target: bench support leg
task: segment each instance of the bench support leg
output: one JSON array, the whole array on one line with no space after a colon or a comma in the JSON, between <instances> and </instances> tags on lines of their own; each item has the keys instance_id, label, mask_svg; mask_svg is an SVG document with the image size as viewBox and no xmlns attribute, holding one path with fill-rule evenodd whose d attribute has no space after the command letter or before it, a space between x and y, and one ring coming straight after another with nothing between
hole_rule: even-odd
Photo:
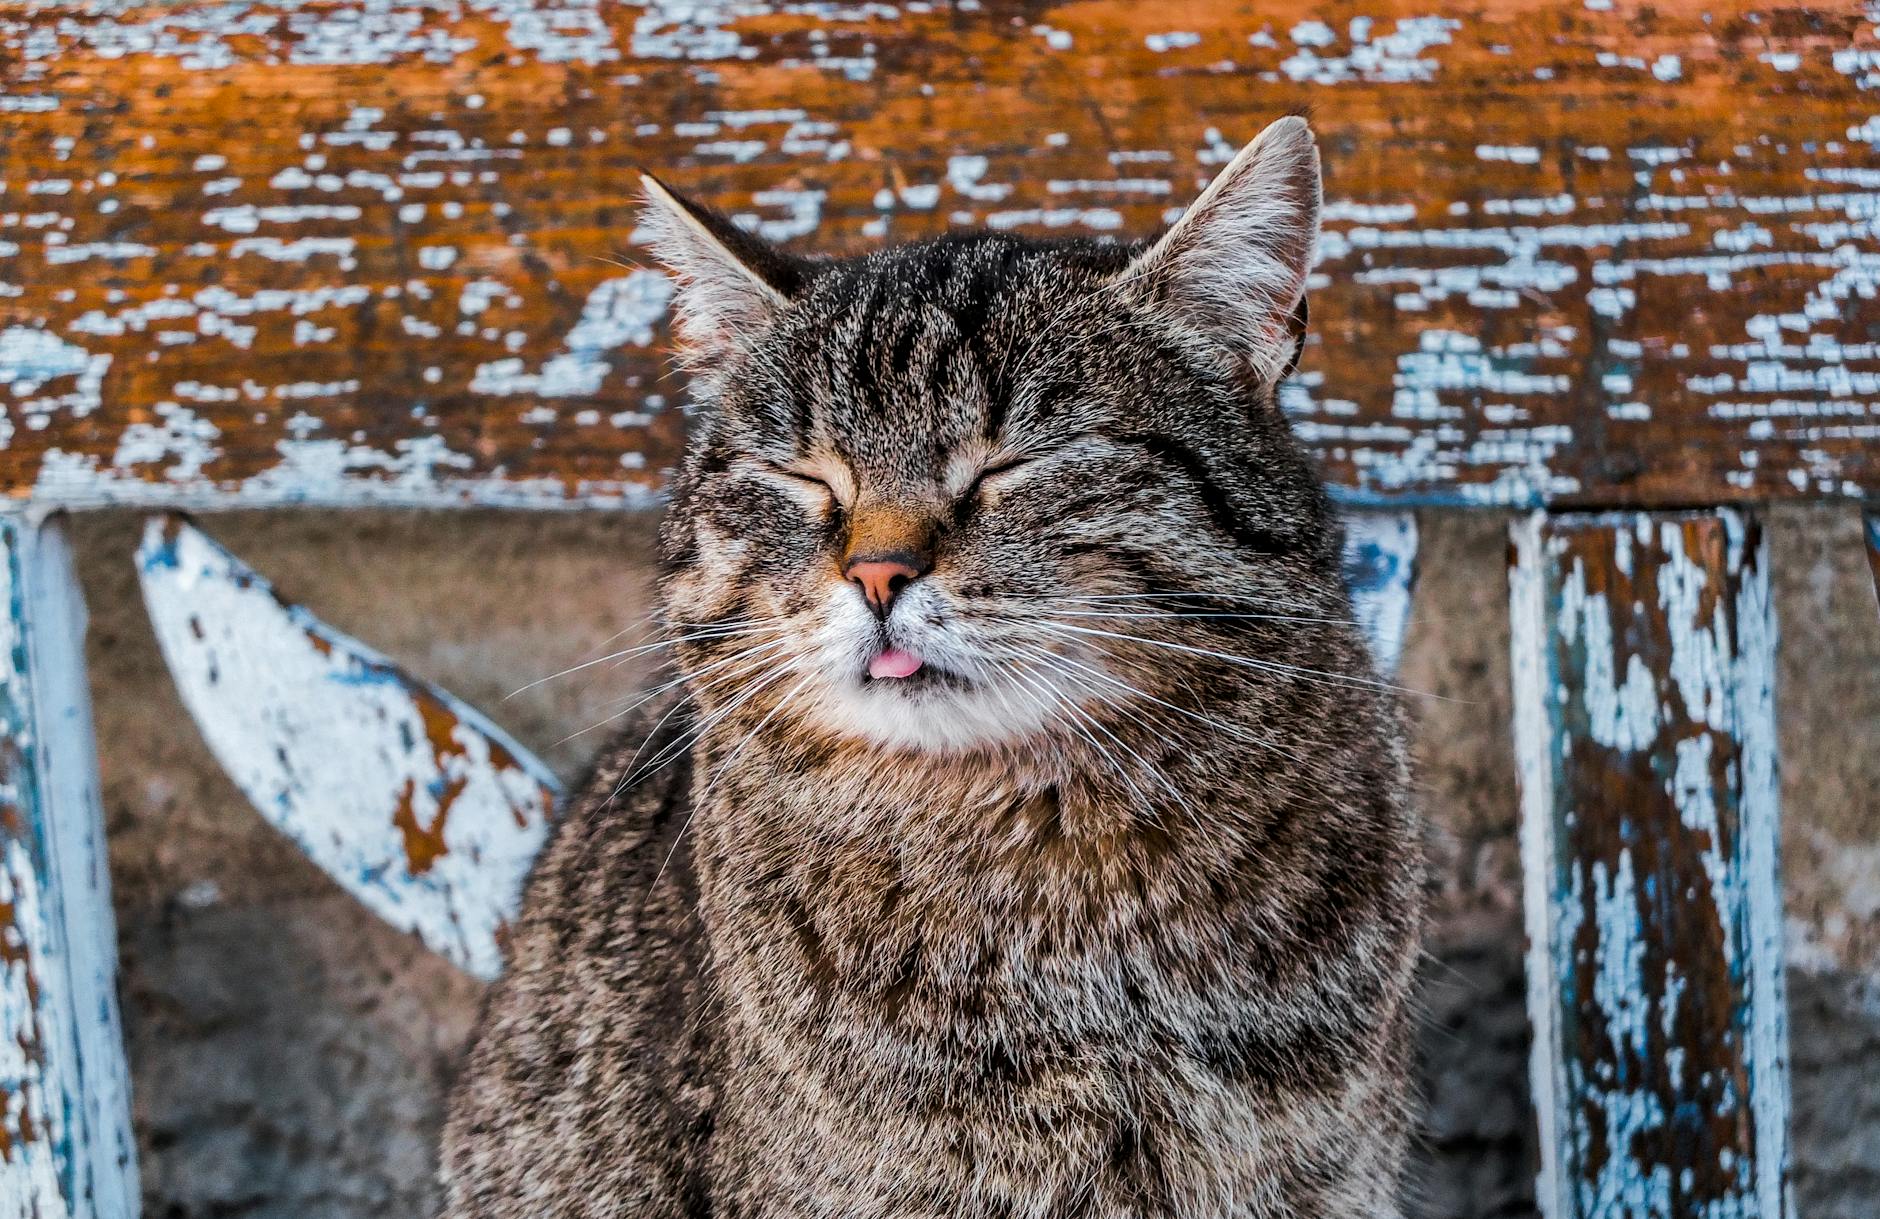
<instances>
[{"instance_id":1,"label":"bench support leg","mask_svg":"<svg viewBox=\"0 0 1880 1219\"><path fill-rule=\"evenodd\" d=\"M138 1194L128 1084L115 991L117 957L83 648L85 615L61 518L0 515L0 1219L131 1219L137 1212Z\"/></svg>"},{"instance_id":2,"label":"bench support leg","mask_svg":"<svg viewBox=\"0 0 1880 1219\"><path fill-rule=\"evenodd\" d=\"M1418 532L1414 513L1360 511L1349 514L1346 523L1345 571L1357 620L1370 639L1378 671L1388 677L1396 672L1405 641L1417 571Z\"/></svg>"},{"instance_id":3,"label":"bench support leg","mask_svg":"<svg viewBox=\"0 0 1880 1219\"><path fill-rule=\"evenodd\" d=\"M1866 506L1863 520L1867 554L1875 586L1876 597L1880 599L1880 502Z\"/></svg>"},{"instance_id":4,"label":"bench support leg","mask_svg":"<svg viewBox=\"0 0 1880 1219\"><path fill-rule=\"evenodd\" d=\"M1538 1193L1548 1219L1787 1219L1791 1212L1787 1174L1788 1087L1773 684L1775 636L1766 545L1756 520L1738 511L1534 516L1513 528L1511 591L1515 724L1521 787L1533 1083L1543 1160Z\"/></svg>"}]
</instances>

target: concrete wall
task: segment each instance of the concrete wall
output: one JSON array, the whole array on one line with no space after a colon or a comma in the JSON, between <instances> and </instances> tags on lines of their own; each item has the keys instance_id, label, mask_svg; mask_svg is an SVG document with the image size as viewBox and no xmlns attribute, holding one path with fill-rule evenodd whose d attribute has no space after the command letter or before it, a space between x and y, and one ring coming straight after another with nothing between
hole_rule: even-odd
<instances>
[{"instance_id":1,"label":"concrete wall","mask_svg":"<svg viewBox=\"0 0 1880 1219\"><path fill-rule=\"evenodd\" d=\"M257 818L213 763L169 685L143 617L130 561L138 523L123 516L84 517L76 529L93 622L89 643L122 954L122 980L148 1216L155 1218L428 1216L433 1205L432 1147L444 1097L482 988L365 913ZM1415 698L1420 777L1433 827L1436 919L1425 986L1424 1077L1430 1116L1416 1183L1421 1214L1457 1219L1532 1215L1533 1136L1527 1110L1518 866L1507 666L1504 521L1490 516L1425 515L1423 573L1401 680L1443 698ZM1805 1219L1871 1219L1880 1176L1880 623L1853 512L1791 509L1771 519L1783 638L1780 694L1795 1072L1796 1181ZM477 704L571 777L605 731L567 738L615 712L646 674L642 666L602 667L504 699L516 687L595 655L647 610L651 579L649 517L289 513L209 518L209 531L319 614Z\"/></svg>"}]
</instances>

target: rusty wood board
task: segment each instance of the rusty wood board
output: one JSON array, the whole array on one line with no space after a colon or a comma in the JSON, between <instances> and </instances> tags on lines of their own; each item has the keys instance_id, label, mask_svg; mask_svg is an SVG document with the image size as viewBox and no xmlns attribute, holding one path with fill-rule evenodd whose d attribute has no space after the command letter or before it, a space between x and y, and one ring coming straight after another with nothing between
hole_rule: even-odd
<instances>
[{"instance_id":1,"label":"rusty wood board","mask_svg":"<svg viewBox=\"0 0 1880 1219\"><path fill-rule=\"evenodd\" d=\"M1759 524L1734 509L1704 513L1535 516L1515 526L1511 585L1516 731L1522 801L1535 1101L1544 1155L1538 1195L1548 1219L1782 1219L1792 1213L1787 1178L1787 1065L1773 684L1775 640L1767 550Z\"/></svg>"},{"instance_id":2,"label":"rusty wood board","mask_svg":"<svg viewBox=\"0 0 1880 1219\"><path fill-rule=\"evenodd\" d=\"M117 956L82 648L84 612L62 524L10 514L0 518L0 1219L130 1219L137 1211L138 1188L126 1069L115 994Z\"/></svg>"},{"instance_id":3,"label":"rusty wood board","mask_svg":"<svg viewBox=\"0 0 1880 1219\"><path fill-rule=\"evenodd\" d=\"M1329 195L1313 345L1287 404L1343 495L1365 503L1664 504L1880 494L1880 9L1871 4L1501 3L981 2L616 3L611 0L375 0L368 4L235 0L229 3L9 5L0 11L0 482L11 495L72 504L615 503L654 493L683 440L683 387L662 352L665 283L635 262L632 168L651 165L774 237L842 253L962 226L1110 236L1151 233L1250 135L1285 109L1312 106L1325 150Z\"/></svg>"},{"instance_id":4,"label":"rusty wood board","mask_svg":"<svg viewBox=\"0 0 1880 1219\"><path fill-rule=\"evenodd\" d=\"M481 714L437 687L419 681L364 645L278 598L265 580L184 520L167 516L150 521L137 557L143 593L160 647L186 705L218 760L262 815L372 911L480 977L494 977L501 969L501 938L518 899L522 880L546 834L558 787L550 771Z\"/></svg>"}]
</instances>

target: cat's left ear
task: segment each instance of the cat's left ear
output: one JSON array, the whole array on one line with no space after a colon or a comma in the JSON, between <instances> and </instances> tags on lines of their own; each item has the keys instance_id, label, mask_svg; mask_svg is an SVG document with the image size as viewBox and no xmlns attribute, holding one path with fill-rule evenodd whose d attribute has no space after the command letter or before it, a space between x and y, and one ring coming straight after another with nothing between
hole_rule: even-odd
<instances>
[{"instance_id":1,"label":"cat's left ear","mask_svg":"<svg viewBox=\"0 0 1880 1219\"><path fill-rule=\"evenodd\" d=\"M1172 228L1117 275L1118 286L1146 300L1225 350L1247 371L1263 382L1277 382L1296 367L1305 332L1305 289L1318 238L1322 194L1319 158L1313 133L1304 118L1292 115L1274 122L1234 157Z\"/></svg>"},{"instance_id":2,"label":"cat's left ear","mask_svg":"<svg viewBox=\"0 0 1880 1219\"><path fill-rule=\"evenodd\" d=\"M674 299L677 333L694 356L708 358L738 351L760 334L808 283L814 264L781 251L759 237L741 229L724 216L673 191L650 173L643 173L644 203L640 219L652 252L678 284Z\"/></svg>"}]
</instances>

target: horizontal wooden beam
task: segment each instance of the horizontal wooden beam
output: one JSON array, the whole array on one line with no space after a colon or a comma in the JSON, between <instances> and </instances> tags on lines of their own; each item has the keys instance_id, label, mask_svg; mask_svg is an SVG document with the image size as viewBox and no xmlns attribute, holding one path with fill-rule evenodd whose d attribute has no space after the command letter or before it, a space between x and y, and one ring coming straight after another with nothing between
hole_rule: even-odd
<instances>
[{"instance_id":1,"label":"horizontal wooden beam","mask_svg":"<svg viewBox=\"0 0 1880 1219\"><path fill-rule=\"evenodd\" d=\"M1758 523L1733 509L1707 513L1532 516L1514 529L1511 599L1516 742L1520 764L1534 1096L1543 1153L1538 1198L1546 1219L1784 1219L1792 1213L1787 1174L1788 1080L1773 681L1775 646L1768 549Z\"/></svg>"},{"instance_id":2,"label":"horizontal wooden beam","mask_svg":"<svg viewBox=\"0 0 1880 1219\"><path fill-rule=\"evenodd\" d=\"M199 1L135 6L14 6L0 17L0 411L0 489L61 504L618 503L655 493L682 443L684 386L661 353L666 287L634 246L634 166L654 166L771 236L821 251L852 252L962 226L1115 237L1152 233L1264 121L1306 104L1323 136L1329 198L1311 345L1287 406L1343 496L1362 503L1641 504L1880 495L1880 90L1877 22L1852 4L1798 3L1324 3L924 0L893 4L632 5L603 0L347 5Z\"/></svg>"}]
</instances>

